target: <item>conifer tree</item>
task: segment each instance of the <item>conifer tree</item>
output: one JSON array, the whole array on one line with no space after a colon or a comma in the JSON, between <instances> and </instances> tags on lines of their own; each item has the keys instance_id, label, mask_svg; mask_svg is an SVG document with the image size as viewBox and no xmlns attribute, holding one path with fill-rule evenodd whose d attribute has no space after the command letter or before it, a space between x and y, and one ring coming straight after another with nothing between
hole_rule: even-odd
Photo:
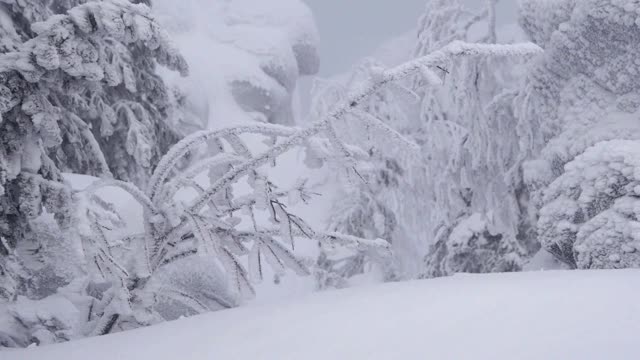
<instances>
[{"instance_id":1,"label":"conifer tree","mask_svg":"<svg viewBox=\"0 0 640 360\"><path fill-rule=\"evenodd\" d=\"M179 138L170 120L179 115L173 97L154 70L158 64L186 74L187 66L156 22L147 6L122 0L98 1L51 0L47 1L8 1L2 7L11 17L14 29L0 57L0 195L0 233L12 246L29 232L28 220L41 214L43 204L62 221L68 217L70 194L62 184L61 172L67 171L104 177L112 176L144 184L158 159Z\"/></svg>"},{"instance_id":2,"label":"conifer tree","mask_svg":"<svg viewBox=\"0 0 640 360\"><path fill-rule=\"evenodd\" d=\"M532 192L532 199L539 216L537 227L540 242L544 248L572 268L620 268L640 266L636 258L634 240L626 234L635 224L633 206L635 177L633 173L635 140L640 139L640 127L636 119L640 106L637 57L637 46L640 29L636 23L638 7L635 3L610 0L554 1L527 0L523 3L520 22L530 38L545 49L545 56L539 58L529 71L525 85L516 99L516 110L523 147L523 155L532 158L524 164L524 178Z\"/></svg>"}]
</instances>

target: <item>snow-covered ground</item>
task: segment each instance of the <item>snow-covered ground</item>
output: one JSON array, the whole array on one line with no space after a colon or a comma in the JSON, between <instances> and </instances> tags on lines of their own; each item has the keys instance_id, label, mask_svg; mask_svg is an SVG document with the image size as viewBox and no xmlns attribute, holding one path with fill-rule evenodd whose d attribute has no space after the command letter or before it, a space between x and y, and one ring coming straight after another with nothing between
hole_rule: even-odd
<instances>
[{"instance_id":1,"label":"snow-covered ground","mask_svg":"<svg viewBox=\"0 0 640 360\"><path fill-rule=\"evenodd\" d=\"M370 360L381 359L520 359L636 359L640 327L640 270L622 270L618 271L557 271L483 275L459 275L449 278L390 284L317 294L302 300L233 309L162 324L154 327L52 346L2 353L2 360L128 360L293 359L297 360L332 359Z\"/></svg>"}]
</instances>

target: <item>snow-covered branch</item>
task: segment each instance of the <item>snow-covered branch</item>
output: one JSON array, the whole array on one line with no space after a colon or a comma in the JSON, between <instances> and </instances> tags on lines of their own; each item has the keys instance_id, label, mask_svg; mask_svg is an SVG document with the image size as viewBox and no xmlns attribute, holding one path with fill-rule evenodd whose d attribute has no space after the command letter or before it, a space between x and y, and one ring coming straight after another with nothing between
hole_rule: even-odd
<instances>
[{"instance_id":1,"label":"snow-covered branch","mask_svg":"<svg viewBox=\"0 0 640 360\"><path fill-rule=\"evenodd\" d=\"M289 136L295 133L295 129L279 125L265 124L256 124L216 130L209 130L197 132L188 136L172 147L168 153L162 158L152 176L148 186L147 194L152 200L156 199L159 190L179 161L183 157L196 147L209 141L223 139L244 134L259 134L269 136Z\"/></svg>"},{"instance_id":2,"label":"snow-covered branch","mask_svg":"<svg viewBox=\"0 0 640 360\"><path fill-rule=\"evenodd\" d=\"M206 203L208 198L215 195L220 190L244 175L251 170L257 168L302 142L306 139L327 130L330 122L344 118L353 108L357 108L360 102L372 95L389 83L401 80L418 72L424 67L429 67L442 64L452 57L465 56L520 57L531 56L543 52L540 47L531 43L508 45L484 44L472 44L457 41L431 54L404 64L384 72L380 77L363 86L351 94L345 102L323 119L305 129L298 131L287 138L280 144L274 147L239 166L219 180L190 208L194 211L199 211Z\"/></svg>"},{"instance_id":3,"label":"snow-covered branch","mask_svg":"<svg viewBox=\"0 0 640 360\"><path fill-rule=\"evenodd\" d=\"M92 184L88 187L83 190L83 193L92 194L103 188L110 187L114 187L122 189L128 193L139 203L147 210L151 212L151 214L158 214L158 209L150 199L146 195L146 194L139 189L133 184L128 182L116 180L102 180L96 182Z\"/></svg>"}]
</instances>

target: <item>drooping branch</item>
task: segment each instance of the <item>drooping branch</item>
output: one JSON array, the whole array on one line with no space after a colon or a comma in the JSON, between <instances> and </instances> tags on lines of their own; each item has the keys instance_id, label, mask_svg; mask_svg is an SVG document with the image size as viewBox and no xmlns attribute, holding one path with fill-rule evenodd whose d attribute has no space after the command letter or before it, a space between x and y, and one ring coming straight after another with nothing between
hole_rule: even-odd
<instances>
[{"instance_id":1,"label":"drooping branch","mask_svg":"<svg viewBox=\"0 0 640 360\"><path fill-rule=\"evenodd\" d=\"M372 127L376 128L383 132L388 136L390 140L400 145L413 151L419 151L420 147L412 141L408 139L404 136L379 119L368 113L359 109L353 108L353 114L366 123Z\"/></svg>"},{"instance_id":2,"label":"drooping branch","mask_svg":"<svg viewBox=\"0 0 640 360\"><path fill-rule=\"evenodd\" d=\"M134 185L130 183L124 181L114 180L100 180L93 183L83 191L90 194L94 193L99 190L106 187L114 187L119 188L130 194L133 198L152 214L160 213L157 208L144 193Z\"/></svg>"},{"instance_id":3,"label":"drooping branch","mask_svg":"<svg viewBox=\"0 0 640 360\"><path fill-rule=\"evenodd\" d=\"M98 142L91 131L88 125L81 120L77 115L69 112L65 115L74 122L74 125L78 127L80 134L85 140L87 147L87 151L91 152L93 160L97 162L98 171L101 178L110 178L113 176L110 170L107 162Z\"/></svg>"},{"instance_id":4,"label":"drooping branch","mask_svg":"<svg viewBox=\"0 0 640 360\"><path fill-rule=\"evenodd\" d=\"M256 125L242 126L218 130L208 130L197 132L186 137L178 143L162 158L150 180L147 192L150 199L154 202L158 195L159 191L173 169L181 158L187 154L198 144L205 143L206 141L223 138L231 138L243 134L259 134L273 136L290 136L297 131L293 128L269 124L254 124Z\"/></svg>"},{"instance_id":5,"label":"drooping branch","mask_svg":"<svg viewBox=\"0 0 640 360\"><path fill-rule=\"evenodd\" d=\"M194 177L206 170L214 169L220 166L228 166L242 162L243 158L239 156L226 153L221 153L197 162L185 170L181 172L181 174L170 180L163 186L160 199L164 200L170 198L178 189L181 185L193 181Z\"/></svg>"}]
</instances>

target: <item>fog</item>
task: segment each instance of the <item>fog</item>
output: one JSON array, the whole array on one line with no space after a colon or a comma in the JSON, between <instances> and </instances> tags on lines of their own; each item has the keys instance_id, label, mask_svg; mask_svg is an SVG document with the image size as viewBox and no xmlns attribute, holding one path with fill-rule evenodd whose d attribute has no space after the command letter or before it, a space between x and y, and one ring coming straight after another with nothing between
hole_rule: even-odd
<instances>
[{"instance_id":1,"label":"fog","mask_svg":"<svg viewBox=\"0 0 640 360\"><path fill-rule=\"evenodd\" d=\"M321 76L326 76L347 71L353 63L370 54L386 40L414 29L418 20L424 9L427 0L305 0L314 12L321 36L321 51L322 57ZM514 22L517 0L502 0L499 6L498 20L502 23ZM483 0L462 0L469 6L478 6L483 4Z\"/></svg>"}]
</instances>

